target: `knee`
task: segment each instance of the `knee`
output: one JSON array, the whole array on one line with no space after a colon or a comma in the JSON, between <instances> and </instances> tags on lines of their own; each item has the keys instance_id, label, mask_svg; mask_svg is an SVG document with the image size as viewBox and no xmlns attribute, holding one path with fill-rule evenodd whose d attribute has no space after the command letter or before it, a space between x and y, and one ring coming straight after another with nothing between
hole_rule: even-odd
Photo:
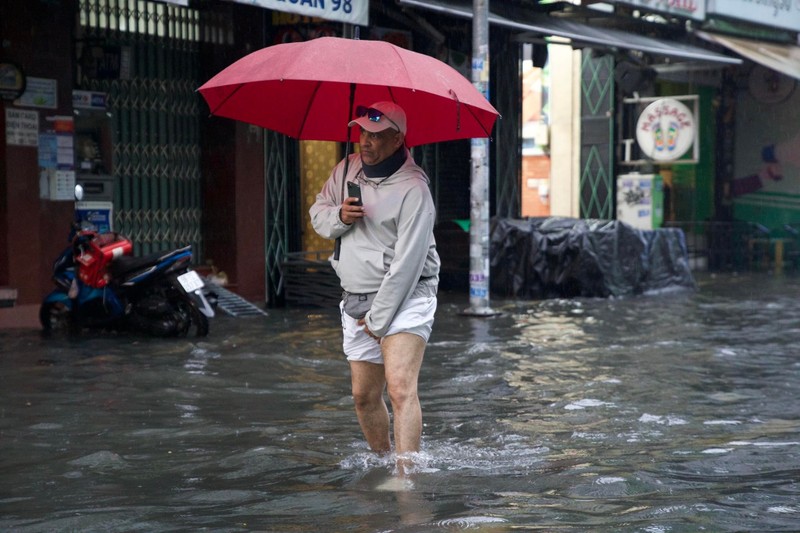
<instances>
[{"instance_id":1,"label":"knee","mask_svg":"<svg viewBox=\"0 0 800 533\"><path fill-rule=\"evenodd\" d=\"M403 406L416 400L417 396L416 390L412 387L406 384L390 384L387 388L389 398L393 406Z\"/></svg>"},{"instance_id":2,"label":"knee","mask_svg":"<svg viewBox=\"0 0 800 533\"><path fill-rule=\"evenodd\" d=\"M373 408L382 401L382 390L377 391L363 388L357 388L353 387L352 393L356 409L365 410Z\"/></svg>"}]
</instances>

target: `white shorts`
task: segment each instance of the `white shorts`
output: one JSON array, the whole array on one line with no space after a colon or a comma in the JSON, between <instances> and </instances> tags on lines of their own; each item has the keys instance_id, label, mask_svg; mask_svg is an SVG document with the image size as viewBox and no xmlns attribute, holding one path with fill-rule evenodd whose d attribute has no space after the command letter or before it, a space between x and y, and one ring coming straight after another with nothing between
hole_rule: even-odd
<instances>
[{"instance_id":1,"label":"white shorts","mask_svg":"<svg viewBox=\"0 0 800 533\"><path fill-rule=\"evenodd\" d=\"M421 337L427 342L431 332L438 299L434 296L429 297L409 299L397 312L385 336L403 332L415 334ZM343 349L348 361L360 361L383 364L383 360L380 343L363 331L363 326L359 326L356 320L345 313L340 302L343 334Z\"/></svg>"}]
</instances>

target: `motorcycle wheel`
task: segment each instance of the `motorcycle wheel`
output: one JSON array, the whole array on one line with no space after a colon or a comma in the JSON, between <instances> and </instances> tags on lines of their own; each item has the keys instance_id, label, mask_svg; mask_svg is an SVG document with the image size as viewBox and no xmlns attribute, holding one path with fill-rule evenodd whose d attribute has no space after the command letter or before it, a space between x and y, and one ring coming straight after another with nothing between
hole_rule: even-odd
<instances>
[{"instance_id":1,"label":"motorcycle wheel","mask_svg":"<svg viewBox=\"0 0 800 533\"><path fill-rule=\"evenodd\" d=\"M195 336L200 337L204 337L208 335L209 329L209 325L208 318L203 314L198 306L192 300L180 298L176 303L179 313L184 316L187 320L183 321L186 327L179 331L179 335L186 336L193 325L195 329Z\"/></svg>"},{"instance_id":2,"label":"motorcycle wheel","mask_svg":"<svg viewBox=\"0 0 800 533\"><path fill-rule=\"evenodd\" d=\"M79 328L73 319L70 309L62 302L44 302L40 308L39 319L45 333L63 332L71 334L75 334L79 332Z\"/></svg>"}]
</instances>

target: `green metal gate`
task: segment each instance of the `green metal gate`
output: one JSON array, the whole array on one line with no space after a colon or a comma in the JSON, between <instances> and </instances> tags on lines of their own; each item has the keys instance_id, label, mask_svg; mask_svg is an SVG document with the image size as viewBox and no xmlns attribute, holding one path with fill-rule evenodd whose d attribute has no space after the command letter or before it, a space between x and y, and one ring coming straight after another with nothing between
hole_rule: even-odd
<instances>
[{"instance_id":1,"label":"green metal gate","mask_svg":"<svg viewBox=\"0 0 800 533\"><path fill-rule=\"evenodd\" d=\"M264 244L265 258L265 267L266 303L271 306L281 303L284 297L284 278L283 265L289 252L294 251L299 247L299 233L301 225L289 222L299 220L299 195L297 191L299 185L295 176L298 176L297 162L298 142L282 134L264 129L264 156L265 166L264 170L265 240Z\"/></svg>"},{"instance_id":2,"label":"green metal gate","mask_svg":"<svg viewBox=\"0 0 800 533\"><path fill-rule=\"evenodd\" d=\"M78 88L107 93L112 126L115 228L133 241L135 255L191 244L197 261L203 257L201 225L202 207L199 132L199 98L195 92L199 84L199 11L185 7L143 0L79 0L79 19L76 52L78 56ZM103 55L109 64L107 69L83 68L97 54Z\"/></svg>"},{"instance_id":3,"label":"green metal gate","mask_svg":"<svg viewBox=\"0 0 800 533\"><path fill-rule=\"evenodd\" d=\"M581 143L580 206L579 217L584 218L615 219L614 206L613 144L614 104L614 58L609 55L598 55L595 51L586 49L582 56L581 79Z\"/></svg>"}]
</instances>

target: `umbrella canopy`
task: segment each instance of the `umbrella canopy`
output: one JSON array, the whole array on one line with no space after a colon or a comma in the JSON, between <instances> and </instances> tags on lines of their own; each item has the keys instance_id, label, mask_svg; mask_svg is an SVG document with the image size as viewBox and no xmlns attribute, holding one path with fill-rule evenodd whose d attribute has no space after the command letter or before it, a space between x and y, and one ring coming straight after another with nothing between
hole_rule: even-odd
<instances>
[{"instance_id":1,"label":"umbrella canopy","mask_svg":"<svg viewBox=\"0 0 800 533\"><path fill-rule=\"evenodd\" d=\"M357 141L360 128L347 128L356 106L387 100L395 102L405 110L408 122L407 145L412 146L456 139L488 137L499 113L467 79L450 66L432 57L409 51L383 41L355 40L332 37L322 37L309 41L274 45L249 54L226 68L198 89L207 102L212 114L253 124L304 140Z\"/></svg>"}]
</instances>

